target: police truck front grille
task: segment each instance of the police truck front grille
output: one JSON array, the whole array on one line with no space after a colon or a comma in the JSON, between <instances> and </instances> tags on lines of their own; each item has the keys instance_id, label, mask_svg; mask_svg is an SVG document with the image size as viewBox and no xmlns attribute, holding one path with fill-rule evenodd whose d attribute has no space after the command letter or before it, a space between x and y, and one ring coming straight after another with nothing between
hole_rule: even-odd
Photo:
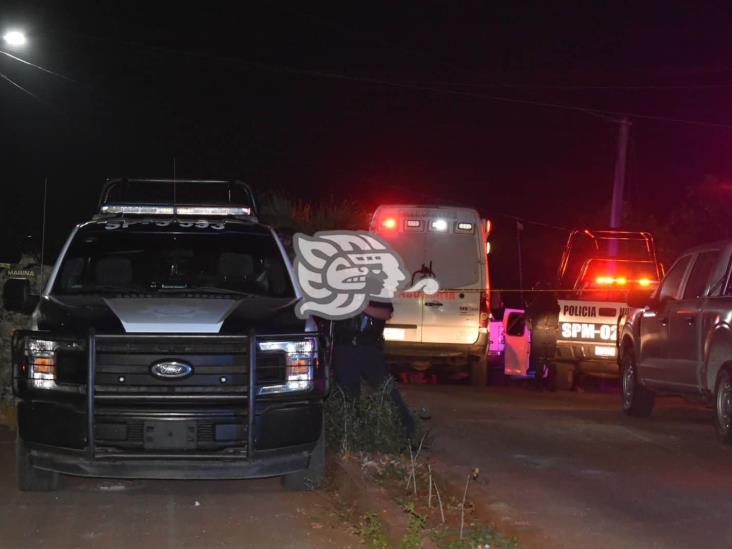
<instances>
[{"instance_id":1,"label":"police truck front grille","mask_svg":"<svg viewBox=\"0 0 732 549\"><path fill-rule=\"evenodd\" d=\"M168 398L201 395L243 396L248 393L249 373L249 345L247 337L206 337L200 338L180 337L149 338L130 336L107 338L99 336L96 345L95 394L97 398L121 396L155 396ZM257 353L257 385L283 382L286 374L285 354L271 353ZM193 368L189 376L178 379L154 376L150 368L160 361L179 361Z\"/></svg>"}]
</instances>

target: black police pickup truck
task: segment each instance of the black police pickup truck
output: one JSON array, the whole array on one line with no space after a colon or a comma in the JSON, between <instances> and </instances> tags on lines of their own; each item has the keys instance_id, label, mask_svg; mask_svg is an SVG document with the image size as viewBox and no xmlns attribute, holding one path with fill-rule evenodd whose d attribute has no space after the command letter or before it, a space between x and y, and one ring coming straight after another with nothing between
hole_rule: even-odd
<instances>
[{"instance_id":1,"label":"black police pickup truck","mask_svg":"<svg viewBox=\"0 0 732 549\"><path fill-rule=\"evenodd\" d=\"M299 294L286 253L272 229L257 222L255 205L249 188L238 182L178 181L173 184L173 203L149 199L151 189L166 196L172 181L115 180L107 182L96 218L76 226L64 246L41 297L30 296L27 280L9 280L4 290L5 308L33 312L33 330L13 334L13 383L18 415L17 482L21 490L55 489L60 474L119 478L222 479L282 476L286 487L298 489L317 488L324 470L323 402L329 381L325 342L312 320L299 320L293 310ZM205 187L205 196L223 196L217 203L184 202L186 187L195 190ZM141 186L148 202L136 201Z\"/></svg>"}]
</instances>

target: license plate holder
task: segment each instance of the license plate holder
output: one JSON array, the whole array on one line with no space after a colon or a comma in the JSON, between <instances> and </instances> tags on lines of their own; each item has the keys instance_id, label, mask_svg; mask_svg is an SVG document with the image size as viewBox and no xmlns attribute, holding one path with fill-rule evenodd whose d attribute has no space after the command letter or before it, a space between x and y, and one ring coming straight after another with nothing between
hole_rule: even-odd
<instances>
[{"instance_id":1,"label":"license plate holder","mask_svg":"<svg viewBox=\"0 0 732 549\"><path fill-rule=\"evenodd\" d=\"M191 421L171 421L145 421L143 426L144 428L143 443L145 450L187 450L196 449L197 445L197 426L195 422Z\"/></svg>"}]
</instances>

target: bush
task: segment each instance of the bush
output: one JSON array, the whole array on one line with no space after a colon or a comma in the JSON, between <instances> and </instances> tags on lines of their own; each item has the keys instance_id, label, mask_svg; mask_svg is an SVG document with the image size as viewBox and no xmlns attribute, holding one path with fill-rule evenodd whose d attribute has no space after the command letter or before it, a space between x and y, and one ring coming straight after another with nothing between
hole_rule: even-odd
<instances>
[{"instance_id":1,"label":"bush","mask_svg":"<svg viewBox=\"0 0 732 549\"><path fill-rule=\"evenodd\" d=\"M260 216L263 222L267 223L277 228L286 228L294 231L309 234L325 230L365 230L368 226L369 214L363 208L354 202L346 200L336 201L332 199L316 204L292 198L285 194L271 192L263 197L261 201Z\"/></svg>"},{"instance_id":2,"label":"bush","mask_svg":"<svg viewBox=\"0 0 732 549\"><path fill-rule=\"evenodd\" d=\"M335 385L325 405L326 429L326 440L329 447L341 454L360 452L371 452L397 454L407 451L411 442L406 435L399 414L389 395L394 382L390 378L378 390L362 391L360 398L355 400L347 398L340 386ZM415 436L417 443L422 439L425 429L419 418L415 416L416 427Z\"/></svg>"}]
</instances>

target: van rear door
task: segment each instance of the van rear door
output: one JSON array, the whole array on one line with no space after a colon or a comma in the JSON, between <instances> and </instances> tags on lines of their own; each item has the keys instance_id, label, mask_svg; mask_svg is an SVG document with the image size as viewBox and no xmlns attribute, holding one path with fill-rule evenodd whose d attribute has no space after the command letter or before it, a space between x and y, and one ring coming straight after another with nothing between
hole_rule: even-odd
<instances>
[{"instance_id":1,"label":"van rear door","mask_svg":"<svg viewBox=\"0 0 732 549\"><path fill-rule=\"evenodd\" d=\"M484 247L480 244L482 235L477 214L469 210L455 209L445 210L437 209L432 211L430 225L437 220L444 220L448 223L444 231L432 230L426 231L426 241L425 264L430 267L441 288L440 292L431 296L424 296L422 323L422 343L473 344L479 339L481 291L485 291L485 262ZM461 232L458 228L458 223L464 227ZM446 214L451 210L451 215Z\"/></svg>"},{"instance_id":2,"label":"van rear door","mask_svg":"<svg viewBox=\"0 0 732 549\"><path fill-rule=\"evenodd\" d=\"M403 259L409 276L416 282L421 277L414 272L420 269L424 262L424 255L426 243L426 235L421 225L412 230L405 225L406 219L419 218L415 215L407 216L407 210L403 208L379 208L375 213L369 230L386 240L390 245ZM384 337L387 341L422 342L422 312L424 300L423 292L401 292L393 301L394 311L393 316L388 322L384 331Z\"/></svg>"},{"instance_id":3,"label":"van rear door","mask_svg":"<svg viewBox=\"0 0 732 549\"><path fill-rule=\"evenodd\" d=\"M401 255L410 278L410 285L427 276L435 276L442 290L434 295L426 295L421 292L403 292L394 301L394 315L387 325L385 336L386 340L446 344L472 344L478 340L480 333L480 304L482 293L486 291L485 247L480 219L475 210L463 208L404 206L381 206L375 213L369 229L383 238Z\"/></svg>"}]
</instances>

